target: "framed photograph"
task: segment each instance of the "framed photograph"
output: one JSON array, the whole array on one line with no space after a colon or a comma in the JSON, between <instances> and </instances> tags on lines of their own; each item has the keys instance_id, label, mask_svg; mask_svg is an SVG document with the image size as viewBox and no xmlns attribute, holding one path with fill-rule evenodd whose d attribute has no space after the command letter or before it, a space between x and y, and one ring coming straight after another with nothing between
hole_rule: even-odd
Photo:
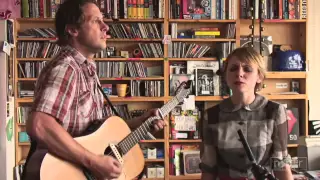
<instances>
[{"instance_id":1,"label":"framed photograph","mask_svg":"<svg viewBox=\"0 0 320 180\"><path fill-rule=\"evenodd\" d=\"M183 81L194 80L194 75L190 74L171 74L170 77L170 96L174 96L176 95L176 91L177 89ZM191 89L193 85L191 83ZM191 91L192 93L192 88Z\"/></svg>"},{"instance_id":2,"label":"framed photograph","mask_svg":"<svg viewBox=\"0 0 320 180\"><path fill-rule=\"evenodd\" d=\"M203 96L214 95L214 77L215 73L213 68L209 67L202 67L200 68L196 68L195 71L195 84L196 96Z\"/></svg>"},{"instance_id":3,"label":"framed photograph","mask_svg":"<svg viewBox=\"0 0 320 180\"><path fill-rule=\"evenodd\" d=\"M300 93L300 85L298 81L292 81L291 84L291 91L294 92Z\"/></svg>"}]
</instances>

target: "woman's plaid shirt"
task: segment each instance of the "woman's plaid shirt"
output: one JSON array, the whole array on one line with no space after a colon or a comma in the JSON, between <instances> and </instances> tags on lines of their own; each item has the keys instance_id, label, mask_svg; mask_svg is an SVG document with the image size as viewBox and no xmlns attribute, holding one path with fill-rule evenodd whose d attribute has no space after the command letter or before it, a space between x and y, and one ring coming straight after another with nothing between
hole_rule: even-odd
<instances>
[{"instance_id":1,"label":"woman's plaid shirt","mask_svg":"<svg viewBox=\"0 0 320 180\"><path fill-rule=\"evenodd\" d=\"M284 161L289 158L287 148L287 115L285 107L277 102L269 101L261 95L256 94L256 97L253 103L245 107L233 104L230 97L223 101L217 106L210 108L205 112L203 128L204 132L204 147L201 156L202 161L201 168L203 172L212 173L220 177L224 177L239 178L244 177L252 179L254 178L251 170L251 163L246 154L243 146L239 138L237 131L241 129L247 141L258 164L262 165L271 171L273 162L276 161Z\"/></svg>"}]
</instances>

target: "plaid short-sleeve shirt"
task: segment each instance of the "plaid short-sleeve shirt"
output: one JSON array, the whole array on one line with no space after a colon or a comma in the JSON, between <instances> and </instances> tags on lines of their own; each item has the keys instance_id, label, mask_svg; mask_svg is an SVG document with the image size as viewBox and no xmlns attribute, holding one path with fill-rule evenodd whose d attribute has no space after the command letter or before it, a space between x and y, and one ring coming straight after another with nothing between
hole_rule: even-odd
<instances>
[{"instance_id":1,"label":"plaid short-sleeve shirt","mask_svg":"<svg viewBox=\"0 0 320 180\"><path fill-rule=\"evenodd\" d=\"M288 157L287 146L287 119L285 107L275 102L269 101L257 93L254 102L247 106L238 106L233 104L230 97L223 101L218 105L208 109L204 115L204 145L203 150L201 153L201 171L215 174L217 177L238 178L244 177L253 179L254 177L251 171L251 163L247 156L244 148L240 140L237 131L241 129L258 164L262 165L271 171L271 162L275 160L282 161Z\"/></svg>"},{"instance_id":2,"label":"plaid short-sleeve shirt","mask_svg":"<svg viewBox=\"0 0 320 180\"><path fill-rule=\"evenodd\" d=\"M59 54L51 60L41 72L41 73L36 84L34 102L33 107L33 111L38 111L46 113L52 116L74 137L78 136L86 129L90 122L96 119L102 119L105 114L105 110L103 102L103 96L96 85L100 83L96 73L96 67L94 62L88 60L79 52L70 46L66 46L61 49Z\"/></svg>"}]
</instances>

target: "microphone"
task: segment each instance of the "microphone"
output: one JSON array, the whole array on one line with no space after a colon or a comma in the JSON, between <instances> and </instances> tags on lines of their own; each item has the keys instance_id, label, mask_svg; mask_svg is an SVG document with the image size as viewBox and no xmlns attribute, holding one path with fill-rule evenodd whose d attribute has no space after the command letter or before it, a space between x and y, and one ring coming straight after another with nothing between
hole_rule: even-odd
<instances>
[{"instance_id":1,"label":"microphone","mask_svg":"<svg viewBox=\"0 0 320 180\"><path fill-rule=\"evenodd\" d=\"M245 138L240 128L238 131L237 131L240 138L240 140L245 150L246 154L248 158L252 163L252 170L251 170L256 180L263 180L267 179L272 180L279 180L273 176L266 168L261 166L262 165L258 165L254 157L246 139Z\"/></svg>"},{"instance_id":2,"label":"microphone","mask_svg":"<svg viewBox=\"0 0 320 180\"><path fill-rule=\"evenodd\" d=\"M245 138L240 128L238 131L237 131L240 138L241 143L243 144L244 148L249 160L254 163L256 163L255 159L249 146L248 143Z\"/></svg>"}]
</instances>

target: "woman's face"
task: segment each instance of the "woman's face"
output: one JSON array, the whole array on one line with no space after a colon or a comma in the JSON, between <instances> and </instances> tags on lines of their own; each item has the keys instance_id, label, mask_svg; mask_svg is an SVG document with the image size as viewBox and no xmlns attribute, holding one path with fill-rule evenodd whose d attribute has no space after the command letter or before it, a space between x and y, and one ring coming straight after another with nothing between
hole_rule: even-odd
<instances>
[{"instance_id":1,"label":"woman's face","mask_svg":"<svg viewBox=\"0 0 320 180\"><path fill-rule=\"evenodd\" d=\"M233 93L241 93L239 94L248 93L254 93L256 84L262 82L262 80L258 72L258 68L257 64L251 63L253 64L247 64L242 62L236 57L231 57L229 60L228 65L226 71L226 77L227 85L231 88Z\"/></svg>"}]
</instances>

